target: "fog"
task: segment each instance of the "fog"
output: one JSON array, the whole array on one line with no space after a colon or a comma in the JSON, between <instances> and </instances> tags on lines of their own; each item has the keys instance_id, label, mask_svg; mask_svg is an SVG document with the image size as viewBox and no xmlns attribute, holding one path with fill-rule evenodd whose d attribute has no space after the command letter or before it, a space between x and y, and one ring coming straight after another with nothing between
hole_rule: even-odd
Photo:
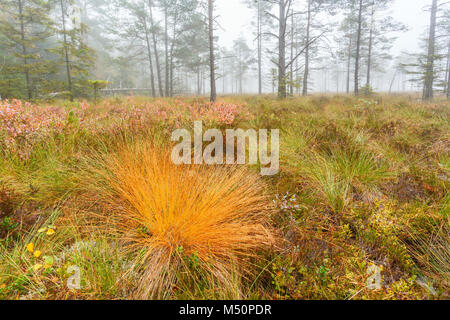
<instances>
[{"instance_id":1,"label":"fog","mask_svg":"<svg viewBox=\"0 0 450 320\"><path fill-rule=\"evenodd\" d=\"M261 0L80 0L45 1L5 0L0 3L0 85L0 96L16 98L44 98L49 95L67 94L73 98L92 95L91 87L104 90L104 94L123 93L129 89L153 96L209 95L213 98L218 94L275 93L282 96L321 92L332 93L411 92L448 92L450 76L450 4L441 0Z\"/></svg>"}]
</instances>

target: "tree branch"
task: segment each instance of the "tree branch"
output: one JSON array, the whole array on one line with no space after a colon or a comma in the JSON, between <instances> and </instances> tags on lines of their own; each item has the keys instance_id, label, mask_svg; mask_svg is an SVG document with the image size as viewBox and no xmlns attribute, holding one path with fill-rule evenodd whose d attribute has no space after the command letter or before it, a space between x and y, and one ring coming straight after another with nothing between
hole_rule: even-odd
<instances>
[{"instance_id":1,"label":"tree branch","mask_svg":"<svg viewBox=\"0 0 450 320\"><path fill-rule=\"evenodd\" d=\"M310 40L295 57L285 66L285 70L286 69L299 58L308 47L315 42L325 34L325 32L324 32L318 36Z\"/></svg>"}]
</instances>

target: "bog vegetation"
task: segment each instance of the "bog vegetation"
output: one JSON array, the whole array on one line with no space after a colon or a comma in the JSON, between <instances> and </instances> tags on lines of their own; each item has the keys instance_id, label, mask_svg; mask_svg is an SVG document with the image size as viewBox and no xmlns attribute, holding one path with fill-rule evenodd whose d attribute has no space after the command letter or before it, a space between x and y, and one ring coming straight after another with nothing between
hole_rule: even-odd
<instances>
[{"instance_id":1,"label":"bog vegetation","mask_svg":"<svg viewBox=\"0 0 450 320\"><path fill-rule=\"evenodd\" d=\"M448 101L425 103L406 97L389 97L380 95L369 99L344 96L319 96L279 100L269 96L220 98L215 105L203 98L156 99L138 97L108 98L98 103L57 101L38 105L14 100L2 102L0 108L0 298L5 299L147 299L430 299L449 298L449 224L450 138ZM281 128L281 174L271 177L261 177L257 166L175 166L169 159L171 132L178 127L189 128L200 118L210 128ZM81 288L74 289L67 286L74 266L80 267ZM381 286L375 289L369 285L373 265L381 271Z\"/></svg>"},{"instance_id":2,"label":"bog vegetation","mask_svg":"<svg viewBox=\"0 0 450 320\"><path fill-rule=\"evenodd\" d=\"M231 25L252 19L227 49L221 37L231 37L220 20L231 0L0 0L0 299L450 299L450 194L450 4L442 0L404 1L401 6L390 0L242 0L232 12ZM226 129L280 130L280 171L272 177L259 174L265 162L245 165L176 165L169 159L174 145L170 138L175 129L193 129L194 121L202 121L204 130L219 129L225 135ZM416 41L391 9L403 7L412 11L420 5L417 25L425 25L420 47L413 50ZM401 37L409 44L404 53L396 39Z\"/></svg>"}]
</instances>

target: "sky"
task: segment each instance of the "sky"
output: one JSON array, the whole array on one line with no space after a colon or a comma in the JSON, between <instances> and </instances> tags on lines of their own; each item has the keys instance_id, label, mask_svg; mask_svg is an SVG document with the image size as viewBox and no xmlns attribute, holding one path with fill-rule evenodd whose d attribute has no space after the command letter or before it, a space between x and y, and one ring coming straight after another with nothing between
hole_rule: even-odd
<instances>
[{"instance_id":1,"label":"sky","mask_svg":"<svg viewBox=\"0 0 450 320\"><path fill-rule=\"evenodd\" d=\"M419 39L429 22L429 16L424 10L425 7L431 4L431 0L392 0L394 3L391 11L393 16L396 20L405 24L409 27L409 31L404 33L397 41L393 49L393 53L397 54L403 51L407 51L412 52L417 50L419 46ZM217 0L217 12L220 16L218 20L220 25L218 32L220 45L230 48L234 40L242 34L252 34L253 29L250 23L253 17L252 11L245 6L241 0ZM297 0L297 2L303 2L306 0Z\"/></svg>"}]
</instances>

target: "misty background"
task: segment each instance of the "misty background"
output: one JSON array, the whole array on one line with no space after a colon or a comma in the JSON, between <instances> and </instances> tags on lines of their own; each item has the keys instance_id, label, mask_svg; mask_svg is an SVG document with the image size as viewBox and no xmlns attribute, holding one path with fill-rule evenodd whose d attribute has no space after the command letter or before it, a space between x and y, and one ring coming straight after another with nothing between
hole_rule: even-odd
<instances>
[{"instance_id":1,"label":"misty background","mask_svg":"<svg viewBox=\"0 0 450 320\"><path fill-rule=\"evenodd\" d=\"M387 59L386 64L386 68L377 74L376 80L374 84L374 89L380 91L388 91L393 74L394 61L394 57L401 55L403 52L410 53L418 52L420 49L420 39L424 36L430 21L428 10L431 2L427 0L392 0L392 6L389 12L394 19L406 25L408 29L399 33L396 38L390 51L392 55L392 59ZM248 8L241 0L217 0L218 21L221 27L218 30L219 40L219 44L228 48L232 48L234 40L242 36L246 38L249 44L255 50L256 43L251 35L253 32L252 21L254 20L252 9ZM336 88L331 78L328 78L329 86L325 86L322 81L321 71L315 71L313 75L315 85L311 88L313 92L334 92ZM409 77L405 75L396 80L394 86L395 91L407 91L417 89L415 85L408 82ZM255 75L253 74L246 79L246 88L249 93L258 93L257 83L254 79ZM269 85L265 85L265 91L270 91ZM272 67L267 62L266 67ZM300 5L306 1L299 1ZM341 87L339 91L343 91Z\"/></svg>"},{"instance_id":2,"label":"misty background","mask_svg":"<svg viewBox=\"0 0 450 320\"><path fill-rule=\"evenodd\" d=\"M156 96L262 93L277 93L282 96L320 92L331 93L411 92L422 92L431 98L434 91L448 94L450 79L450 5L442 0L192 0L3 0L0 5L0 96L8 98L42 98L59 96L82 97L97 94L100 89L106 94L126 93L132 89L135 93Z\"/></svg>"}]
</instances>

